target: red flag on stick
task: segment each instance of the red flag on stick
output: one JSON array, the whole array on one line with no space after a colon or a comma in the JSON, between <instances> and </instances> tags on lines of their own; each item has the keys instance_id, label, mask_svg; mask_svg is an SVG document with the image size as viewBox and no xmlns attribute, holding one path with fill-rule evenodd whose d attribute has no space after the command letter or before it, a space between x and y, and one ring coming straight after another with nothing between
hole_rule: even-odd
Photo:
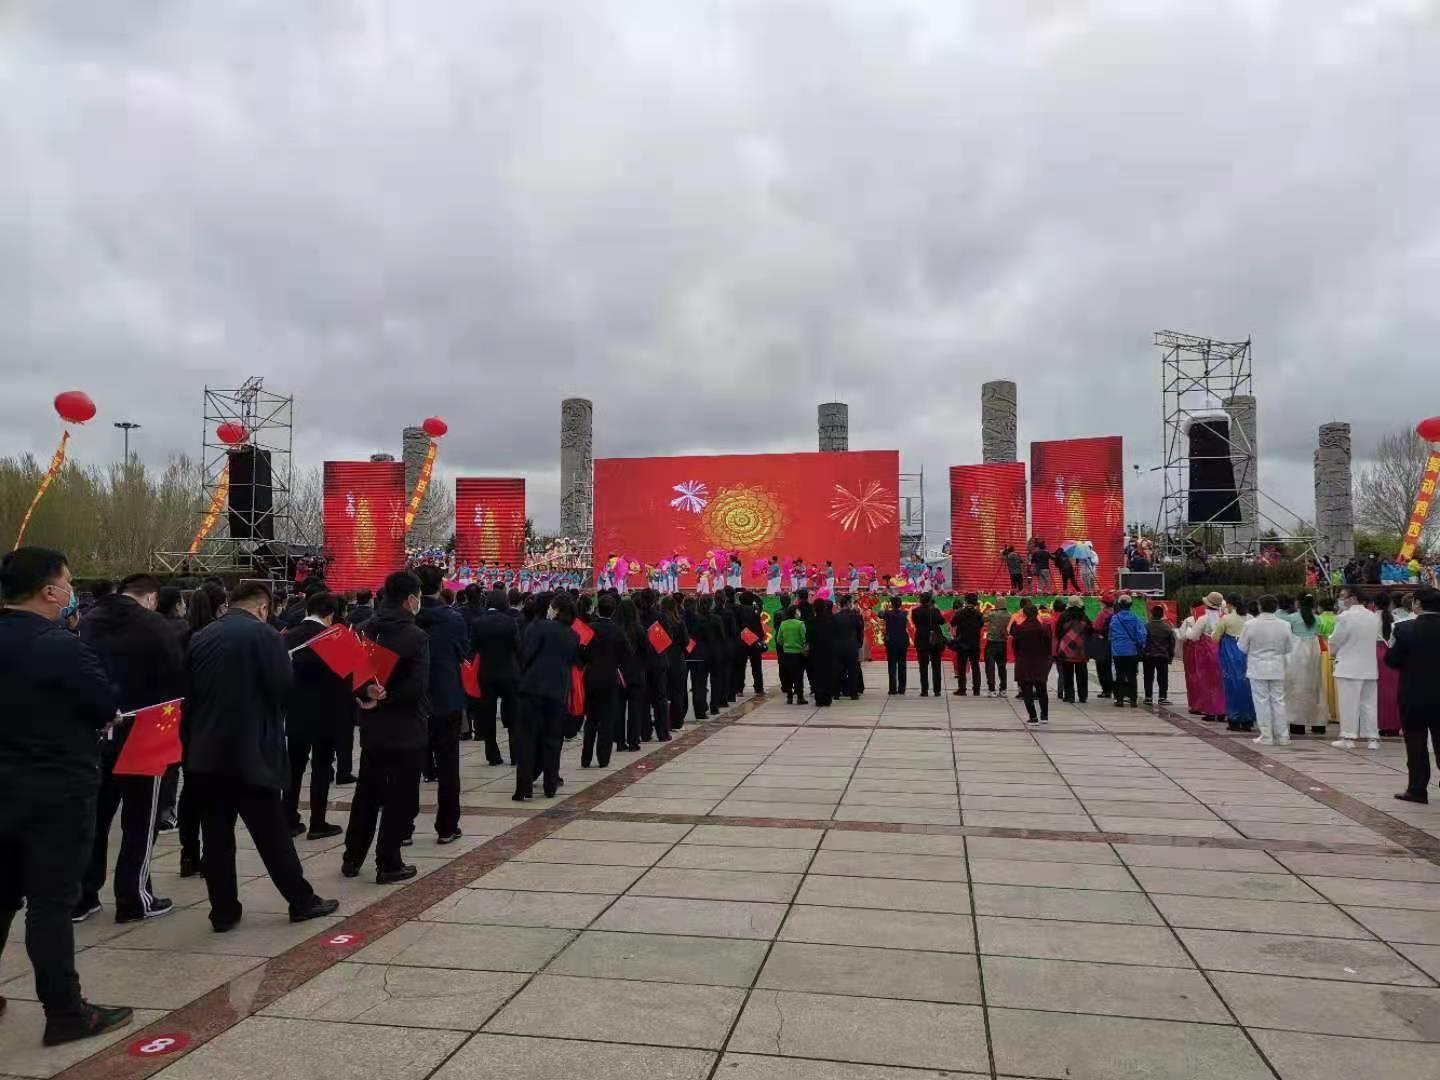
<instances>
[{"instance_id":1,"label":"red flag on stick","mask_svg":"<svg viewBox=\"0 0 1440 1080\"><path fill-rule=\"evenodd\" d=\"M656 653L664 653L673 643L671 638L660 621L653 622L647 632L647 637Z\"/></svg>"},{"instance_id":2,"label":"red flag on stick","mask_svg":"<svg viewBox=\"0 0 1440 1080\"><path fill-rule=\"evenodd\" d=\"M351 684L356 686L361 681L368 681L370 667L368 653L361 641L348 627L340 627L317 635L304 645L318 657L340 678L349 679L358 675L364 676Z\"/></svg>"},{"instance_id":3,"label":"red flag on stick","mask_svg":"<svg viewBox=\"0 0 1440 1080\"><path fill-rule=\"evenodd\" d=\"M462 687L465 693L471 698L480 699L482 695L480 694L478 654L470 659L462 662L460 668Z\"/></svg>"},{"instance_id":4,"label":"red flag on stick","mask_svg":"<svg viewBox=\"0 0 1440 1080\"><path fill-rule=\"evenodd\" d=\"M576 635L582 646L587 645L594 638L595 634L594 630L587 624L580 619L576 619L571 625L572 630Z\"/></svg>"},{"instance_id":5,"label":"red flag on stick","mask_svg":"<svg viewBox=\"0 0 1440 1080\"><path fill-rule=\"evenodd\" d=\"M742 630L739 636L746 646L754 646L759 640L758 636L751 630L747 627Z\"/></svg>"},{"instance_id":6,"label":"red flag on stick","mask_svg":"<svg viewBox=\"0 0 1440 1080\"><path fill-rule=\"evenodd\" d=\"M363 681L359 676L363 673L357 672L356 687L372 678L382 686L387 683L399 659L398 654L368 638L360 638L367 653L368 667Z\"/></svg>"},{"instance_id":7,"label":"red flag on stick","mask_svg":"<svg viewBox=\"0 0 1440 1080\"><path fill-rule=\"evenodd\" d=\"M175 699L139 710L134 715L132 727L113 768L114 774L156 777L163 776L168 766L180 762L182 758L180 731L183 703L183 699Z\"/></svg>"}]
</instances>

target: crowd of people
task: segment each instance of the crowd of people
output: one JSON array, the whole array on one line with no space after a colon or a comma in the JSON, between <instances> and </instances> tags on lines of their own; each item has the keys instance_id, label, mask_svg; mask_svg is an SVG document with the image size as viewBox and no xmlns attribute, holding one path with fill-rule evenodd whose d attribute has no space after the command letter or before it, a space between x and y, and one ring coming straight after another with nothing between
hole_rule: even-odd
<instances>
[{"instance_id":1,"label":"crowd of people","mask_svg":"<svg viewBox=\"0 0 1440 1080\"><path fill-rule=\"evenodd\" d=\"M786 702L821 707L862 696L870 630L855 597L782 592L768 619L757 594L728 584L700 596L607 588L530 593L472 584L455 593L442 566L426 563L388 575L380 589L341 596L312 572L281 607L265 582L245 581L229 591L215 578L183 591L140 573L96 590L83 613L63 553L34 547L12 551L0 564L0 693L8 708L0 748L0 949L18 910L26 909L26 940L51 1046L127 1024L131 1011L85 1002L74 966L74 925L100 913L107 878L120 924L163 917L174 905L155 893L150 871L157 832L179 830L181 877L204 876L214 932L230 932L244 917L237 886L235 826L241 821L295 923L331 914L338 902L317 896L296 853L295 839L343 836L340 873L357 877L371 861L379 886L415 877L403 850L412 843L424 780L436 783L435 835L442 846L461 839L460 742L481 741L488 764L514 766L516 802L558 795L562 744L580 739L580 768L600 767L729 707L746 689L763 696L762 655L772 645ZM1052 671L1059 701L1087 703L1092 663L1102 698L1123 709L1144 703L1169 704L1169 670L1182 646L1190 712L1258 733L1257 742L1285 746L1292 734L1325 732L1327 707L1340 723L1342 749L1385 731L1383 672L1394 673L1396 710L1410 750L1410 785L1398 798L1425 803L1430 774L1427 740L1440 737L1440 592L1422 588L1411 603L1342 592L1339 613L1302 598L1263 597L1253 605L1212 594L1176 630L1161 606L1107 593L1093 620L1080 596L1057 598L1045 612L1028 596L1017 613L966 594L947 614L927 591L908 609L899 595L882 602L875 630L886 654L888 694L906 694L910 649L915 653L922 697L944 693L944 654L952 654L956 696L987 694L1006 697L1008 662L1030 725L1048 724ZM163 702L180 705L180 763L154 777L117 769L138 712ZM317 647L339 626L349 627L394 659L384 678L356 683ZM347 826L328 820L331 787L353 785ZM118 850L107 843L118 816Z\"/></svg>"}]
</instances>

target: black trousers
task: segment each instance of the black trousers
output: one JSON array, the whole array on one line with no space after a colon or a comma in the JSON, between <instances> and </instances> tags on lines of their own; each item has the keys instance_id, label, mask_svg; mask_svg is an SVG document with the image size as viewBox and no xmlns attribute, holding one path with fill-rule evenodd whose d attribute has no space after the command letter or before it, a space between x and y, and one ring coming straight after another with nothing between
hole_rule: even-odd
<instances>
[{"instance_id":1,"label":"black trousers","mask_svg":"<svg viewBox=\"0 0 1440 1080\"><path fill-rule=\"evenodd\" d=\"M177 811L177 798L181 766L177 763L168 767L161 781L158 808L159 816L163 817L167 814L175 815Z\"/></svg>"},{"instance_id":2,"label":"black trousers","mask_svg":"<svg viewBox=\"0 0 1440 1080\"><path fill-rule=\"evenodd\" d=\"M1113 663L1107 642L1102 649L1098 651L1093 658L1096 666L1101 698L1111 696L1114 692L1114 684Z\"/></svg>"},{"instance_id":3,"label":"black trousers","mask_svg":"<svg viewBox=\"0 0 1440 1080\"><path fill-rule=\"evenodd\" d=\"M583 727L582 766L589 766L594 760L602 767L609 764L614 743L616 718L619 707L619 687L607 682L587 682L585 686L585 703L586 713Z\"/></svg>"},{"instance_id":4,"label":"black trousers","mask_svg":"<svg viewBox=\"0 0 1440 1080\"><path fill-rule=\"evenodd\" d=\"M742 641L736 641L732 647L729 674L732 691L732 698L743 692L745 680L745 670L749 649Z\"/></svg>"},{"instance_id":5,"label":"black trousers","mask_svg":"<svg viewBox=\"0 0 1440 1080\"><path fill-rule=\"evenodd\" d=\"M459 737L463 721L461 712L429 717L429 740L428 753L435 766L437 785L437 809L434 825L437 836L445 837L458 831L460 814L460 742Z\"/></svg>"},{"instance_id":6,"label":"black trousers","mask_svg":"<svg viewBox=\"0 0 1440 1080\"><path fill-rule=\"evenodd\" d=\"M984 647L985 651L985 661L986 683L987 689L993 691L997 689L996 680L996 674L998 669L998 690L1003 691L1007 690L1007 644L1003 641L998 642L987 642Z\"/></svg>"},{"instance_id":7,"label":"black trousers","mask_svg":"<svg viewBox=\"0 0 1440 1080\"><path fill-rule=\"evenodd\" d=\"M336 758L336 772L337 778L353 780L355 776L354 767L354 747L356 724L353 715L342 719L337 725L335 738Z\"/></svg>"},{"instance_id":8,"label":"black trousers","mask_svg":"<svg viewBox=\"0 0 1440 1080\"><path fill-rule=\"evenodd\" d=\"M36 993L48 1018L79 1013L82 1004L81 989L74 961L74 932L71 916L81 893L81 878L91 853L96 822L96 799L89 794L40 804L27 801L23 807L16 805L0 819L0 953L4 948L16 912L25 907L25 946L33 969Z\"/></svg>"},{"instance_id":9,"label":"black trousers","mask_svg":"<svg viewBox=\"0 0 1440 1080\"><path fill-rule=\"evenodd\" d=\"M837 659L837 672L836 689L837 693L854 699L858 698L860 690L860 668L858 656L842 656Z\"/></svg>"},{"instance_id":10,"label":"black trousers","mask_svg":"<svg viewBox=\"0 0 1440 1080\"><path fill-rule=\"evenodd\" d=\"M762 666L764 646L758 643L753 646L742 646L741 660L737 665L737 690L743 690L744 684L744 662L748 660L753 690L756 695L764 693Z\"/></svg>"},{"instance_id":11,"label":"black trousers","mask_svg":"<svg viewBox=\"0 0 1440 1080\"><path fill-rule=\"evenodd\" d=\"M1113 695L1116 701L1128 700L1132 702L1138 702L1138 671L1140 658L1136 656L1118 656L1111 659L1114 666L1113 687Z\"/></svg>"},{"instance_id":12,"label":"black trousers","mask_svg":"<svg viewBox=\"0 0 1440 1080\"><path fill-rule=\"evenodd\" d=\"M906 688L907 660L905 653L897 654L887 653L887 665L889 684L889 692L893 694L903 694Z\"/></svg>"},{"instance_id":13,"label":"black trousers","mask_svg":"<svg viewBox=\"0 0 1440 1080\"><path fill-rule=\"evenodd\" d=\"M973 649L969 648L962 648L955 651L955 670L957 682L957 693L964 695L966 688L966 668L969 668L971 685L975 695L979 696L981 679L980 656L978 647Z\"/></svg>"},{"instance_id":14,"label":"black trousers","mask_svg":"<svg viewBox=\"0 0 1440 1080\"><path fill-rule=\"evenodd\" d=\"M1152 688L1158 681L1159 697L1168 698L1168 682L1169 662L1164 657L1142 657L1145 697L1149 700L1152 696Z\"/></svg>"},{"instance_id":15,"label":"black trousers","mask_svg":"<svg viewBox=\"0 0 1440 1080\"><path fill-rule=\"evenodd\" d=\"M1026 709L1027 715L1031 720L1048 719L1048 706L1049 702L1047 686L1045 682L1018 681L1018 685L1020 694Z\"/></svg>"},{"instance_id":16,"label":"black trousers","mask_svg":"<svg viewBox=\"0 0 1440 1080\"><path fill-rule=\"evenodd\" d=\"M1082 703L1086 702L1088 695L1088 661L1061 661L1060 665L1064 700Z\"/></svg>"},{"instance_id":17,"label":"black trousers","mask_svg":"<svg viewBox=\"0 0 1440 1080\"><path fill-rule=\"evenodd\" d=\"M669 727L673 730L682 726L688 714L690 701L686 686L688 664L684 661L672 661L666 675L668 686L669 718Z\"/></svg>"},{"instance_id":18,"label":"black trousers","mask_svg":"<svg viewBox=\"0 0 1440 1080\"><path fill-rule=\"evenodd\" d=\"M1067 588L1077 592L1080 591L1080 586L1077 580L1073 566L1060 566L1060 572L1062 579L1062 589Z\"/></svg>"},{"instance_id":19,"label":"black trousers","mask_svg":"<svg viewBox=\"0 0 1440 1080\"><path fill-rule=\"evenodd\" d=\"M311 769L309 823L311 830L325 824L330 786L333 778L331 762L335 752L334 738L328 735L316 736L299 733L286 736L290 764L291 783L284 794L284 805L287 821L291 827L303 823L299 813L300 790L308 758Z\"/></svg>"},{"instance_id":20,"label":"black trousers","mask_svg":"<svg viewBox=\"0 0 1440 1080\"><path fill-rule=\"evenodd\" d=\"M805 690L804 674L806 662L806 658L803 654L795 653L786 653L781 655L780 660L786 686L787 699L793 698L803 701Z\"/></svg>"},{"instance_id":21,"label":"black trousers","mask_svg":"<svg viewBox=\"0 0 1440 1080\"><path fill-rule=\"evenodd\" d=\"M1431 710L1421 716L1414 716L1402 709L1402 727L1406 749L1408 773L1408 792L1417 796L1426 797L1431 774L1431 769L1427 747L1427 736L1433 740L1438 765L1440 762L1440 710Z\"/></svg>"},{"instance_id":22,"label":"black trousers","mask_svg":"<svg viewBox=\"0 0 1440 1080\"><path fill-rule=\"evenodd\" d=\"M694 710L696 720L701 720L706 718L710 711L707 689L709 675L708 664L703 660L689 660L687 664Z\"/></svg>"},{"instance_id":23,"label":"black trousers","mask_svg":"<svg viewBox=\"0 0 1440 1080\"><path fill-rule=\"evenodd\" d=\"M730 653L726 651L707 660L707 671L710 682L710 713L719 714L729 704L733 697L730 687Z\"/></svg>"},{"instance_id":24,"label":"black trousers","mask_svg":"<svg viewBox=\"0 0 1440 1080\"><path fill-rule=\"evenodd\" d=\"M494 765L503 764L503 759L499 748L496 724L498 710L499 720L507 731L513 731L518 701L514 680L508 679L481 679L481 698L477 705L475 734L485 742L487 763ZM510 749L512 763L514 759L513 734Z\"/></svg>"},{"instance_id":25,"label":"black trousers","mask_svg":"<svg viewBox=\"0 0 1440 1080\"><path fill-rule=\"evenodd\" d=\"M829 705L833 702L836 670L836 662L833 652L827 649L823 651L812 648L806 664L816 705Z\"/></svg>"},{"instance_id":26,"label":"black trousers","mask_svg":"<svg viewBox=\"0 0 1440 1080\"><path fill-rule=\"evenodd\" d=\"M779 682L781 691L788 697L793 697L794 692L790 680L790 674L784 659L784 653L779 649L777 643L776 656Z\"/></svg>"},{"instance_id":27,"label":"black trousers","mask_svg":"<svg viewBox=\"0 0 1440 1080\"><path fill-rule=\"evenodd\" d=\"M649 723L649 702L643 671L619 691L621 710L624 717L624 724L616 728L616 743L625 747L638 749L641 741L641 732Z\"/></svg>"},{"instance_id":28,"label":"black trousers","mask_svg":"<svg viewBox=\"0 0 1440 1080\"><path fill-rule=\"evenodd\" d=\"M671 705L669 699L670 672L668 665L661 667L649 667L646 672L645 687L649 713L643 720L640 733L640 742L648 742L653 736L663 740L669 738L670 712Z\"/></svg>"},{"instance_id":29,"label":"black trousers","mask_svg":"<svg viewBox=\"0 0 1440 1080\"><path fill-rule=\"evenodd\" d=\"M941 649L927 648L923 650L916 649L919 668L921 692L922 696L927 694L933 684L934 691L937 695L942 692L941 656Z\"/></svg>"},{"instance_id":30,"label":"black trousers","mask_svg":"<svg viewBox=\"0 0 1440 1080\"><path fill-rule=\"evenodd\" d=\"M235 827L237 819L243 821L270 878L295 914L312 905L316 895L305 877L286 824L280 791L246 784L231 776L189 773L186 786L194 785L199 805L204 848L204 873L211 910L210 917L213 923L231 922L243 913L238 897L235 860Z\"/></svg>"},{"instance_id":31,"label":"black trousers","mask_svg":"<svg viewBox=\"0 0 1440 1080\"><path fill-rule=\"evenodd\" d=\"M566 707L564 701L533 695L521 695L515 725L512 729L512 753L516 770L516 795L531 797L535 779L543 775L544 792L552 796L559 786L559 764L564 739L563 734Z\"/></svg>"},{"instance_id":32,"label":"black trousers","mask_svg":"<svg viewBox=\"0 0 1440 1080\"><path fill-rule=\"evenodd\" d=\"M419 787L422 766L429 748L391 749L362 746L359 771L351 806L345 841L344 861L358 867L365 862L373 840L375 844L377 870L397 870L403 865L400 843L411 836L419 805Z\"/></svg>"},{"instance_id":33,"label":"black trousers","mask_svg":"<svg viewBox=\"0 0 1440 1080\"><path fill-rule=\"evenodd\" d=\"M82 900L97 902L106 879L108 863L108 835L117 810L120 815L121 838L115 865L113 888L117 915L138 915L148 911L155 898L151 890L150 865L157 826L160 779L155 777L114 775L109 762L101 765L91 857L82 884Z\"/></svg>"},{"instance_id":34,"label":"black trousers","mask_svg":"<svg viewBox=\"0 0 1440 1080\"><path fill-rule=\"evenodd\" d=\"M179 841L182 855L198 861L201 856L201 843L200 810L198 798L189 770L182 769L183 781L180 792L177 810Z\"/></svg>"}]
</instances>

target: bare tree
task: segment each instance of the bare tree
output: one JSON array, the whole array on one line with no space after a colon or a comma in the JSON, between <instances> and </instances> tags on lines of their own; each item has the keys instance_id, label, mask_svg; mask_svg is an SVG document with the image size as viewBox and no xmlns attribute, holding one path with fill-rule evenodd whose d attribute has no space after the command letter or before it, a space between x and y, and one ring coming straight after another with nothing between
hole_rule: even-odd
<instances>
[{"instance_id":1,"label":"bare tree","mask_svg":"<svg viewBox=\"0 0 1440 1080\"><path fill-rule=\"evenodd\" d=\"M1412 429L1404 429L1381 437L1377 446L1372 465L1361 471L1356 485L1355 504L1359 524L1386 534L1403 535L1421 483L1430 447ZM1433 538L1437 519L1433 514L1423 538Z\"/></svg>"}]
</instances>

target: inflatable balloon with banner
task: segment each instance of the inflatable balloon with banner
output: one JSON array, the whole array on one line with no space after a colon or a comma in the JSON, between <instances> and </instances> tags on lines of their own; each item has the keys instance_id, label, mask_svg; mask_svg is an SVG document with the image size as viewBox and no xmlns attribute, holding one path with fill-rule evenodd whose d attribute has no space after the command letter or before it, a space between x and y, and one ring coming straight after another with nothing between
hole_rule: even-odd
<instances>
[{"instance_id":1,"label":"inflatable balloon with banner","mask_svg":"<svg viewBox=\"0 0 1440 1080\"><path fill-rule=\"evenodd\" d=\"M92 399L83 391L73 390L60 393L54 399L53 406L61 419L65 424L82 425L96 416L97 409ZM62 433L60 442L23 518L13 547L19 548L37 505L65 463L70 432L67 427Z\"/></svg>"}]
</instances>

